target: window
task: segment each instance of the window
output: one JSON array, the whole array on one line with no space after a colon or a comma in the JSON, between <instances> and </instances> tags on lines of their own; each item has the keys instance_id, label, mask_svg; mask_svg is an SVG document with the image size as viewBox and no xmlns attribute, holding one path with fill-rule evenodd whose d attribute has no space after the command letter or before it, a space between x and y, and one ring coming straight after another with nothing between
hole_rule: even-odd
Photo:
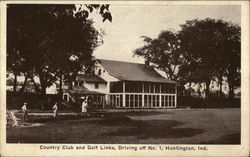
<instances>
[{"instance_id":1,"label":"window","mask_svg":"<svg viewBox=\"0 0 250 157\"><path fill-rule=\"evenodd\" d=\"M126 82L125 85L125 92L132 93L142 93L142 84L139 82Z\"/></svg>"},{"instance_id":2,"label":"window","mask_svg":"<svg viewBox=\"0 0 250 157\"><path fill-rule=\"evenodd\" d=\"M95 83L95 89L98 89L99 88L99 84L97 83Z\"/></svg>"},{"instance_id":3,"label":"window","mask_svg":"<svg viewBox=\"0 0 250 157\"><path fill-rule=\"evenodd\" d=\"M144 93L149 93L149 85L150 84L146 83L144 85Z\"/></svg>"},{"instance_id":4,"label":"window","mask_svg":"<svg viewBox=\"0 0 250 157\"><path fill-rule=\"evenodd\" d=\"M139 95L139 107L142 107L142 95Z\"/></svg>"},{"instance_id":5,"label":"window","mask_svg":"<svg viewBox=\"0 0 250 157\"><path fill-rule=\"evenodd\" d=\"M100 77L101 73L101 69L98 70L98 74Z\"/></svg>"},{"instance_id":6,"label":"window","mask_svg":"<svg viewBox=\"0 0 250 157\"><path fill-rule=\"evenodd\" d=\"M175 96L172 96L172 107L176 106L175 105Z\"/></svg>"},{"instance_id":7,"label":"window","mask_svg":"<svg viewBox=\"0 0 250 157\"><path fill-rule=\"evenodd\" d=\"M160 93L160 85L161 84L157 83L155 85L155 93Z\"/></svg>"},{"instance_id":8,"label":"window","mask_svg":"<svg viewBox=\"0 0 250 157\"><path fill-rule=\"evenodd\" d=\"M122 93L123 91L123 82L110 82L110 93Z\"/></svg>"},{"instance_id":9,"label":"window","mask_svg":"<svg viewBox=\"0 0 250 157\"><path fill-rule=\"evenodd\" d=\"M135 100L134 105L136 108L140 106L139 105L138 95L135 95Z\"/></svg>"},{"instance_id":10,"label":"window","mask_svg":"<svg viewBox=\"0 0 250 157\"><path fill-rule=\"evenodd\" d=\"M154 84L152 83L150 83L149 88L149 93L154 93Z\"/></svg>"},{"instance_id":11,"label":"window","mask_svg":"<svg viewBox=\"0 0 250 157\"><path fill-rule=\"evenodd\" d=\"M125 101L125 106L128 107L129 107L129 95L127 94L125 98L126 98Z\"/></svg>"},{"instance_id":12,"label":"window","mask_svg":"<svg viewBox=\"0 0 250 157\"><path fill-rule=\"evenodd\" d=\"M145 95L144 98L144 107L148 107L149 106L148 103L148 95Z\"/></svg>"},{"instance_id":13,"label":"window","mask_svg":"<svg viewBox=\"0 0 250 157\"><path fill-rule=\"evenodd\" d=\"M165 96L163 95L161 95L161 103L162 107L166 107L165 100Z\"/></svg>"},{"instance_id":14,"label":"window","mask_svg":"<svg viewBox=\"0 0 250 157\"><path fill-rule=\"evenodd\" d=\"M159 96L160 95L156 95L156 98L155 103L156 107L160 107Z\"/></svg>"}]
</instances>

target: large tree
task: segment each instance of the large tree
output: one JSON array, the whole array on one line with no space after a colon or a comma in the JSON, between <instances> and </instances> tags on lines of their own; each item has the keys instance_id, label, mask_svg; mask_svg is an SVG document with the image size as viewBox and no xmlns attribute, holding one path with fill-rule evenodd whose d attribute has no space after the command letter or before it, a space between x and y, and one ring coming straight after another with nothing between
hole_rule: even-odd
<instances>
[{"instance_id":1,"label":"large tree","mask_svg":"<svg viewBox=\"0 0 250 157\"><path fill-rule=\"evenodd\" d=\"M206 96L210 95L209 94L210 84L212 80L216 77L219 81L220 86L222 86L223 76L226 75L229 86L229 94L231 98L233 95L237 80L239 80L240 64L240 27L224 21L220 20L210 19L208 18L203 20L195 20L187 21L185 24L181 25L181 31L177 34L181 42L181 49L182 53L187 54L195 66L195 68L188 68L188 71L193 73L192 77L188 78L193 80L195 78L199 82L204 82L206 86Z\"/></svg>"},{"instance_id":2,"label":"large tree","mask_svg":"<svg viewBox=\"0 0 250 157\"><path fill-rule=\"evenodd\" d=\"M45 95L46 88L53 84L58 77L61 79L63 74L68 74L71 69L71 72L77 71L86 63L91 59L92 53L96 47L101 43L98 37L100 34L93 26L93 22L87 19L89 14L94 10L98 10L104 21L107 20L111 21L112 17L109 11L109 5L84 5L76 7L75 5L53 5L49 4L43 5L10 4L7 9L7 61L8 69L12 71L17 76L20 72L29 74L29 72L35 73L39 77L41 86L41 92ZM20 69L18 65L26 65ZM69 59L73 56L75 60ZM24 63L20 64L20 59Z\"/></svg>"},{"instance_id":3,"label":"large tree","mask_svg":"<svg viewBox=\"0 0 250 157\"><path fill-rule=\"evenodd\" d=\"M163 31L159 34L157 38L153 39L149 38L151 37L142 36L143 40L146 44L140 48L136 49L134 52L135 55L145 58L145 60L154 64L156 68L165 72L167 78L174 80L178 80L178 67L181 63L181 60L180 55L178 50L179 48L179 42L177 37L175 33L169 30L165 31Z\"/></svg>"},{"instance_id":4,"label":"large tree","mask_svg":"<svg viewBox=\"0 0 250 157\"><path fill-rule=\"evenodd\" d=\"M184 84L193 82L200 84L205 83L206 87L205 93L207 98L209 95L211 81L216 80L219 82L221 92L222 90L222 81L226 76L229 87L229 96L234 98L234 91L235 87L240 85L240 26L221 20L210 19L208 18L203 20L195 20L187 21L185 24L181 25L181 29L178 33L174 33L171 31L162 31L157 38L153 39L143 36L145 45L135 50L134 54L142 57L149 61L159 69L165 72L168 78L179 81L181 88Z\"/></svg>"}]
</instances>

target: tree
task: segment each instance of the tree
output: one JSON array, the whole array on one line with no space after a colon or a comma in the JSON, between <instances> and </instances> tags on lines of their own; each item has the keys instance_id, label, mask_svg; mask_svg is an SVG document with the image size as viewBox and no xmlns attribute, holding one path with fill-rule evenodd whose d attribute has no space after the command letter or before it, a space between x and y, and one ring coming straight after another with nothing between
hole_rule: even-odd
<instances>
[{"instance_id":1,"label":"tree","mask_svg":"<svg viewBox=\"0 0 250 157\"><path fill-rule=\"evenodd\" d=\"M203 20L195 20L187 21L185 24L181 25L181 31L177 34L181 42L181 51L187 55L194 64L195 68L186 68L191 72L193 76L191 79L195 78L199 82L205 82L206 86L206 96L209 97L209 87L212 80L217 77L221 85L222 79L224 74L226 74L231 93L234 89L236 81L239 75L240 59L240 28L237 26L227 22L220 20L210 19L208 18Z\"/></svg>"},{"instance_id":2,"label":"tree","mask_svg":"<svg viewBox=\"0 0 250 157\"><path fill-rule=\"evenodd\" d=\"M181 63L181 60L180 55L178 50L179 48L179 43L176 34L171 31L167 30L168 31L162 31L158 36L156 39L151 39L150 37L142 36L144 40L145 44L143 47L137 49L133 52L134 54L135 55L143 57L146 60L152 63L160 70L164 71L167 77L168 78L174 80L178 80L178 67Z\"/></svg>"},{"instance_id":3,"label":"tree","mask_svg":"<svg viewBox=\"0 0 250 157\"><path fill-rule=\"evenodd\" d=\"M62 75L69 72L69 70L76 71L91 58L93 50L100 44L99 37L100 33L92 26L93 22L87 19L90 13L94 10L99 10L100 15L103 17L103 21L107 20L112 21L112 17L109 11L109 5L81 5L77 7L74 5L34 5L10 4L7 9L7 55L8 69L12 70L18 76L18 72L27 73L31 72L39 76L42 94L46 94L46 88L53 84L58 77L62 79ZM24 57L25 66L20 71L16 65L19 61L18 56ZM72 56L76 56L78 60L72 61L69 59Z\"/></svg>"},{"instance_id":4,"label":"tree","mask_svg":"<svg viewBox=\"0 0 250 157\"><path fill-rule=\"evenodd\" d=\"M220 89L222 94L222 82L224 77L226 77L229 85L229 96L233 97L235 87L240 85L240 27L231 23L220 20L210 19L209 18L202 20L195 20L187 21L185 24L181 25L181 29L177 34L170 31L162 31L156 39L152 39L148 37L143 36L145 44L144 46L135 50L134 55L141 56L155 65L159 69L165 72L168 78L179 81L181 89L183 90L186 83L192 83L192 82L200 84L205 83L206 89L205 88L206 97L209 98L210 86L211 81L217 80L220 85Z\"/></svg>"}]
</instances>

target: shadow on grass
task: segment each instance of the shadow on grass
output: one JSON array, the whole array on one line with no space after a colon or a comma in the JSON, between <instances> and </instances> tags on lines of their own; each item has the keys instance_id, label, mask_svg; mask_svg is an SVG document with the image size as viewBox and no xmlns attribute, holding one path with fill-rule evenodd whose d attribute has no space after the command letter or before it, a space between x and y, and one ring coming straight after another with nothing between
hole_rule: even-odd
<instances>
[{"instance_id":1,"label":"shadow on grass","mask_svg":"<svg viewBox=\"0 0 250 157\"><path fill-rule=\"evenodd\" d=\"M164 113L159 112L125 112L123 113L117 113L117 115L118 115L133 116L153 116L163 114ZM168 112L164 112L165 115L166 114L172 114L174 113L170 111ZM114 115L116 115L116 114L111 113Z\"/></svg>"},{"instance_id":2,"label":"shadow on grass","mask_svg":"<svg viewBox=\"0 0 250 157\"><path fill-rule=\"evenodd\" d=\"M126 117L110 117L108 118L98 122L99 124L107 126L125 126L113 132L109 133L106 133L102 136L135 136L139 139L156 138L182 138L195 136L195 135L203 133L203 129L187 128L174 128L176 127L185 124L181 122L174 120L147 120L143 121L139 120L131 120L130 118Z\"/></svg>"},{"instance_id":3,"label":"shadow on grass","mask_svg":"<svg viewBox=\"0 0 250 157\"><path fill-rule=\"evenodd\" d=\"M203 144L241 144L241 138L240 133L236 133L238 134L231 134L222 136L215 140L210 141L202 143Z\"/></svg>"}]
</instances>

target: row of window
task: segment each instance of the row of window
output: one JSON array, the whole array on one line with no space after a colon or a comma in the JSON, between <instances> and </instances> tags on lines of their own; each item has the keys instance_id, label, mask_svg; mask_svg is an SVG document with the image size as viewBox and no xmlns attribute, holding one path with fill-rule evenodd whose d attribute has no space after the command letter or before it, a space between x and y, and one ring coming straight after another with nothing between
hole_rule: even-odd
<instances>
[{"instance_id":1,"label":"row of window","mask_svg":"<svg viewBox=\"0 0 250 157\"><path fill-rule=\"evenodd\" d=\"M144 95L144 97L140 94L125 94L125 107L128 108L162 108L175 107L176 104L175 95ZM123 107L123 95L121 94L111 94L109 96L107 104L104 106L108 107L112 107L119 108Z\"/></svg>"},{"instance_id":2,"label":"row of window","mask_svg":"<svg viewBox=\"0 0 250 157\"><path fill-rule=\"evenodd\" d=\"M149 83L131 82L125 82L125 92L128 93L175 93L175 84L171 84L157 83ZM123 82L111 82L110 85L110 93L123 93Z\"/></svg>"}]
</instances>

